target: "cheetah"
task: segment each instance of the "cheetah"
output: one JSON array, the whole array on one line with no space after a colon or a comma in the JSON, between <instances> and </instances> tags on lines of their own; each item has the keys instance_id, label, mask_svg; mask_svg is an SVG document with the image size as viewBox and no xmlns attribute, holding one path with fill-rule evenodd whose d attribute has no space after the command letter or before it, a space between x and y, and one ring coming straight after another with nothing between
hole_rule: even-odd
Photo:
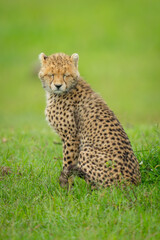
<instances>
[{"instance_id":1,"label":"cheetah","mask_svg":"<svg viewBox=\"0 0 160 240\"><path fill-rule=\"evenodd\" d=\"M70 181L75 175L85 179L86 182L93 187L107 187L112 185L115 183L121 183L125 180L128 184L132 183L136 185L141 182L141 178L139 168L139 164L134 154L129 140L122 126L114 114L100 96L92 90L90 86L81 78L78 69L78 64L79 56L75 53L70 56L63 53L58 53L47 56L43 52L39 56L41 67L39 73L39 77L46 92L47 98L47 105L45 111L46 118L50 125L59 135L63 144L63 169L61 172L59 180L62 187L68 186Z\"/></svg>"}]
</instances>

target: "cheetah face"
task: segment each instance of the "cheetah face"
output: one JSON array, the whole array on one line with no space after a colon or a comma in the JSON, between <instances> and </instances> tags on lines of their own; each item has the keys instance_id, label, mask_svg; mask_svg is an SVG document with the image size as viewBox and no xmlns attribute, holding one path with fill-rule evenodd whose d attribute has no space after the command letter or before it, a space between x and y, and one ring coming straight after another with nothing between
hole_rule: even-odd
<instances>
[{"instance_id":1,"label":"cheetah face","mask_svg":"<svg viewBox=\"0 0 160 240\"><path fill-rule=\"evenodd\" d=\"M39 78L41 79L42 85L45 90L50 93L61 94L67 92L73 87L76 85L79 76L78 67L78 61L79 57L76 53L71 56L66 55L62 53L55 54L48 56L47 57L44 53L40 53L39 57L41 64L41 68L39 74Z\"/></svg>"}]
</instances>

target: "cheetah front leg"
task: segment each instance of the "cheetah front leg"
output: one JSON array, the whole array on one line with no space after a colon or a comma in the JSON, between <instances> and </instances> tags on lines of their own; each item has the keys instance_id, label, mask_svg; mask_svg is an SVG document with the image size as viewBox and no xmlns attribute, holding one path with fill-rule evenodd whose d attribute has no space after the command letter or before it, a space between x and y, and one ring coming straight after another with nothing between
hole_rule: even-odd
<instances>
[{"instance_id":1,"label":"cheetah front leg","mask_svg":"<svg viewBox=\"0 0 160 240\"><path fill-rule=\"evenodd\" d=\"M63 169L61 173L60 178L59 177L61 187L66 187L67 185L68 189L69 189L73 183L73 179L74 180L72 168L76 166L77 164L79 153L79 140L77 139L72 139L67 136L67 139L63 141Z\"/></svg>"}]
</instances>

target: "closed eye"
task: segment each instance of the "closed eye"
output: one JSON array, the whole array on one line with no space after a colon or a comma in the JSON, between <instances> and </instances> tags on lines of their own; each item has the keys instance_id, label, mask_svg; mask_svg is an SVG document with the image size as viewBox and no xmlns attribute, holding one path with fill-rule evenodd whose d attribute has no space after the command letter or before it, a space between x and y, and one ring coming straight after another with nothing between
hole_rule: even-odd
<instances>
[{"instance_id":1,"label":"closed eye","mask_svg":"<svg viewBox=\"0 0 160 240\"><path fill-rule=\"evenodd\" d=\"M54 77L54 74L48 74L49 77Z\"/></svg>"},{"instance_id":2,"label":"closed eye","mask_svg":"<svg viewBox=\"0 0 160 240\"><path fill-rule=\"evenodd\" d=\"M64 73L63 78L71 76L69 74L65 74Z\"/></svg>"}]
</instances>

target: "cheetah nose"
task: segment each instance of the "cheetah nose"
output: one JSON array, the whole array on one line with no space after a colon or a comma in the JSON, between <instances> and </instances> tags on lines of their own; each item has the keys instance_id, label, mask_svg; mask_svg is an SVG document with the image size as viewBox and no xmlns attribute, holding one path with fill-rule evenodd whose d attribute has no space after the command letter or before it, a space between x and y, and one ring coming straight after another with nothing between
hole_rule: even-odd
<instances>
[{"instance_id":1,"label":"cheetah nose","mask_svg":"<svg viewBox=\"0 0 160 240\"><path fill-rule=\"evenodd\" d=\"M62 85L63 84L61 84L55 84L55 88L56 86L58 90Z\"/></svg>"}]
</instances>

